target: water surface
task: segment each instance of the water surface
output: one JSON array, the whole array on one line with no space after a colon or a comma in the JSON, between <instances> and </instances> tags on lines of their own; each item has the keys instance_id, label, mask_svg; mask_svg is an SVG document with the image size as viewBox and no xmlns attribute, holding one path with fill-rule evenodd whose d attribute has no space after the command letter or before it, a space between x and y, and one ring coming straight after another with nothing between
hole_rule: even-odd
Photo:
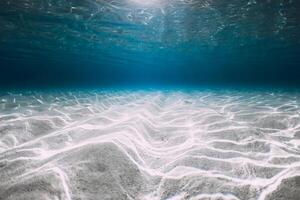
<instances>
[{"instance_id":1,"label":"water surface","mask_svg":"<svg viewBox=\"0 0 300 200\"><path fill-rule=\"evenodd\" d=\"M165 85L186 84L192 85L207 84L224 84L228 83L239 84L299 84L300 46L300 3L296 0L268 0L262 1L248 0L98 0L3 0L0 3L0 46L1 84L22 86L27 85L92 85L100 86L104 85L145 84L161 84Z\"/></svg>"}]
</instances>

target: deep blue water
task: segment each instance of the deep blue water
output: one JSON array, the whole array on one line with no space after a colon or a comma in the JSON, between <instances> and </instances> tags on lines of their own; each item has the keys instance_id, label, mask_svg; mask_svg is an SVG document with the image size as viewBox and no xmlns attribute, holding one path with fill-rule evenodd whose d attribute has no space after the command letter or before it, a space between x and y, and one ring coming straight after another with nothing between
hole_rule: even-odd
<instances>
[{"instance_id":1,"label":"deep blue water","mask_svg":"<svg viewBox=\"0 0 300 200\"><path fill-rule=\"evenodd\" d=\"M119 0L115 1L73 0L1 0L0 5L0 83L2 87L23 87L30 86L34 87L89 86L145 86L190 85L194 86L213 85L281 85L298 86L300 82L300 3L296 0L268 0L264 1L246 0L192 0L188 1L174 0Z\"/></svg>"}]
</instances>

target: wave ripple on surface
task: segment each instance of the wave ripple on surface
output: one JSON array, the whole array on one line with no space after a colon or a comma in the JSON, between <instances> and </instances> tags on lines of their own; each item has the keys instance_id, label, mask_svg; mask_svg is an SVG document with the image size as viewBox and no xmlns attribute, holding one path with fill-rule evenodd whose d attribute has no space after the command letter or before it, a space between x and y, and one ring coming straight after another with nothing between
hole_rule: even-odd
<instances>
[{"instance_id":1,"label":"wave ripple on surface","mask_svg":"<svg viewBox=\"0 0 300 200\"><path fill-rule=\"evenodd\" d=\"M58 199L75 200L114 199L170 199L174 200L185 199L197 200L208 199L244 200L253 199L300 199L300 95L296 93L275 92L277 93L257 92L215 91L184 92L180 91L139 91L115 92L84 91L80 92L51 92L2 93L0 99L0 200Z\"/></svg>"}]
</instances>

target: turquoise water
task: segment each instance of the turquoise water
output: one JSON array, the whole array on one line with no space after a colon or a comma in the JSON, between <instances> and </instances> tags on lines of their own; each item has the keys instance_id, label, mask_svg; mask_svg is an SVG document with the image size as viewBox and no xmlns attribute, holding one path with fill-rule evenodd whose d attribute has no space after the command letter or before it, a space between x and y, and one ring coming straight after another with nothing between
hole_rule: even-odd
<instances>
[{"instance_id":1,"label":"turquoise water","mask_svg":"<svg viewBox=\"0 0 300 200\"><path fill-rule=\"evenodd\" d=\"M300 0L0 0L0 200L197 200L300 200L300 195L300 32Z\"/></svg>"},{"instance_id":2,"label":"turquoise water","mask_svg":"<svg viewBox=\"0 0 300 200\"><path fill-rule=\"evenodd\" d=\"M219 0L113 0L54 0L3 0L0 4L0 64L1 68L0 81L4 88L8 85L17 86L63 86L68 85L75 86L132 85L179 85L232 84L239 85L244 84L299 85L300 41L300 6L298 1L294 0L285 1L281 0L274 1L236 0L223 1Z\"/></svg>"}]
</instances>

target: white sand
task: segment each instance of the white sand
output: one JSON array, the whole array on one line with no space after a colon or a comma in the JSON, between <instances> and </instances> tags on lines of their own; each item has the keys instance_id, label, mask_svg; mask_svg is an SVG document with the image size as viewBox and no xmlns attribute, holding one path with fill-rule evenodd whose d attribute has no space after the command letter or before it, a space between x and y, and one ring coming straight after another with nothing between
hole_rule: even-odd
<instances>
[{"instance_id":1,"label":"white sand","mask_svg":"<svg viewBox=\"0 0 300 200\"><path fill-rule=\"evenodd\" d=\"M187 92L163 91L99 92L83 91L77 92L26 93L3 93L0 97L0 200L54 200L63 199L67 200L142 199L148 200L169 199L189 199L194 200L211 199L215 200L226 199L231 200L270 199L300 200L300 93L283 93L219 91Z\"/></svg>"}]
</instances>

